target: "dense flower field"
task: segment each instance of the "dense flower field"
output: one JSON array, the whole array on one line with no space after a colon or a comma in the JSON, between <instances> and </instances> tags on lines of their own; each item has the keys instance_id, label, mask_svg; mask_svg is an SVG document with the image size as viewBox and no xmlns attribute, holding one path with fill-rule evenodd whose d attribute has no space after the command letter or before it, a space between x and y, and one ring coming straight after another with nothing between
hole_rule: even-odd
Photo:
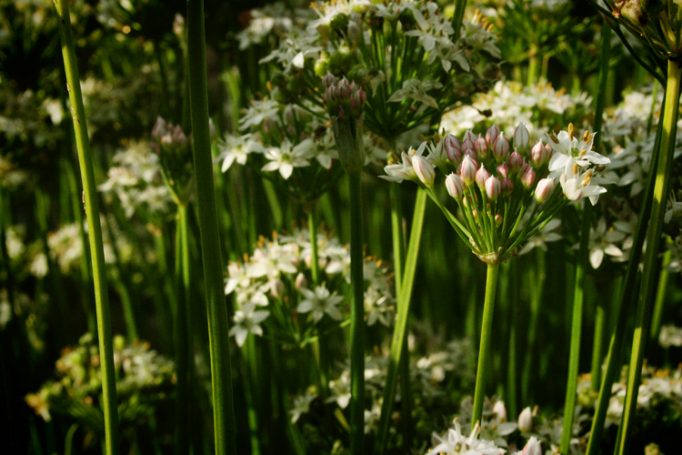
<instances>
[{"instance_id":1,"label":"dense flower field","mask_svg":"<svg viewBox=\"0 0 682 455\"><path fill-rule=\"evenodd\" d=\"M678 453L682 420L682 189L677 131L682 73L682 6L678 0L343 0L319 1L0 0L0 418L4 423L1 453L128 454L573 454Z\"/></svg>"}]
</instances>

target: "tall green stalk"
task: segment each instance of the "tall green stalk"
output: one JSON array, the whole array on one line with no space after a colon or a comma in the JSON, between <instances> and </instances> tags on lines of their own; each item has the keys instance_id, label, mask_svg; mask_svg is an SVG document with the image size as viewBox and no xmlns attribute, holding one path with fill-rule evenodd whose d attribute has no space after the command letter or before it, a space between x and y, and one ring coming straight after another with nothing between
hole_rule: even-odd
<instances>
[{"instance_id":1,"label":"tall green stalk","mask_svg":"<svg viewBox=\"0 0 682 455\"><path fill-rule=\"evenodd\" d=\"M471 421L472 429L477 425L481 424L486 382L490 360L490 347L492 339L492 324L497 285L499 274L499 264L495 263L487 264L485 293L481 334L478 357L478 362L475 383L475 389Z\"/></svg>"},{"instance_id":2,"label":"tall green stalk","mask_svg":"<svg viewBox=\"0 0 682 455\"><path fill-rule=\"evenodd\" d=\"M188 225L188 213L186 205L179 205L177 209L175 246L175 273L177 292L177 304L174 327L176 371L177 382L176 391L175 454L182 455L189 453L189 432L190 392L191 364L190 314L189 307L190 277L189 236Z\"/></svg>"},{"instance_id":3,"label":"tall green stalk","mask_svg":"<svg viewBox=\"0 0 682 455\"><path fill-rule=\"evenodd\" d=\"M112 338L102 236L96 187L95 182L93 160L90 150L86 121L71 25L67 0L54 0L56 11L60 19L60 32L62 43L62 54L66 76L70 107L74 130L76 146L83 187L83 195L88 228L88 236L92 261L91 265L95 297L96 314L102 378L102 404L104 417L105 453L109 455L117 455L119 451L118 426L118 416Z\"/></svg>"},{"instance_id":4,"label":"tall green stalk","mask_svg":"<svg viewBox=\"0 0 682 455\"><path fill-rule=\"evenodd\" d=\"M658 284L658 288L656 294L654 309L652 317L650 333L650 339L652 342L656 342L659 336L662 322L663 312L668 284L670 276L670 271L668 268L672 258L672 250L668 250L664 253Z\"/></svg>"},{"instance_id":5,"label":"tall green stalk","mask_svg":"<svg viewBox=\"0 0 682 455\"><path fill-rule=\"evenodd\" d=\"M679 106L680 86L680 64L673 60L667 60L667 77L666 96L662 120L662 133L660 145L661 152L657 164L649 227L647 232L642 281L633 337L624 410L621 422L622 436L619 442L618 452L622 454L626 452L630 427L636 408L637 398L643 360L656 286L656 276L660 243L667 196L670 184Z\"/></svg>"},{"instance_id":6,"label":"tall green stalk","mask_svg":"<svg viewBox=\"0 0 682 455\"><path fill-rule=\"evenodd\" d=\"M351 408L350 412L351 428L351 454L364 454L364 355L365 341L364 308L363 241L361 172L349 172L350 208L350 246L352 297L350 330L351 334Z\"/></svg>"},{"instance_id":7,"label":"tall green stalk","mask_svg":"<svg viewBox=\"0 0 682 455\"><path fill-rule=\"evenodd\" d=\"M583 320L584 291L585 283L585 270L588 265L587 260L588 255L592 208L588 200L584 200L580 246L576 261L572 316L569 362L566 389L561 444L561 453L565 454L569 453L575 411L577 384L577 380L579 369L582 324Z\"/></svg>"},{"instance_id":8,"label":"tall green stalk","mask_svg":"<svg viewBox=\"0 0 682 455\"><path fill-rule=\"evenodd\" d=\"M413 218L408 247L401 280L402 285L397 296L397 315L390 350L386 384L384 389L381 413L375 450L377 454L382 454L386 447L392 407L396 389L400 360L404 354L407 324L415 275L421 240L426 204L427 192L419 188L416 197Z\"/></svg>"},{"instance_id":9,"label":"tall green stalk","mask_svg":"<svg viewBox=\"0 0 682 455\"><path fill-rule=\"evenodd\" d=\"M187 5L189 87L193 150L199 224L209 335L209 346L211 369L215 451L219 455L236 453L234 407L228 339L229 322L223 287L223 263L218 229L209 128L207 81L203 0L188 0Z\"/></svg>"}]
</instances>

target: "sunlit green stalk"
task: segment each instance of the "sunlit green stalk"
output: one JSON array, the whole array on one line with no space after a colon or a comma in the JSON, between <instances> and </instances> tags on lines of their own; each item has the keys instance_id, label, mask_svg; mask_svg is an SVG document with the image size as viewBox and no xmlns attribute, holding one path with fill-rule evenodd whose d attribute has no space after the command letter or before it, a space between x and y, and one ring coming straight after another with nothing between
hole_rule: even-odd
<instances>
[{"instance_id":1,"label":"sunlit green stalk","mask_svg":"<svg viewBox=\"0 0 682 455\"><path fill-rule=\"evenodd\" d=\"M481 335L478 356L478 362L475 383L475 389L471 422L472 428L481 424L486 382L490 360L490 347L492 339L492 325L497 285L499 274L499 264L495 263L487 264L485 293L481 331Z\"/></svg>"},{"instance_id":2,"label":"sunlit green stalk","mask_svg":"<svg viewBox=\"0 0 682 455\"><path fill-rule=\"evenodd\" d=\"M175 275L177 291L177 304L174 327L176 372L177 383L176 390L175 454L189 454L190 399L191 353L189 294L190 290L190 267L189 244L188 217L187 207L183 205L177 206L175 252Z\"/></svg>"},{"instance_id":3,"label":"sunlit green stalk","mask_svg":"<svg viewBox=\"0 0 682 455\"><path fill-rule=\"evenodd\" d=\"M229 323L223 287L223 263L218 229L209 128L207 81L203 0L188 0L187 7L189 87L193 150L201 247L205 287L205 293L209 334L209 346L211 369L215 451L219 455L236 453L233 395L231 380L231 368L228 341Z\"/></svg>"},{"instance_id":4,"label":"sunlit green stalk","mask_svg":"<svg viewBox=\"0 0 682 455\"><path fill-rule=\"evenodd\" d=\"M60 32L62 43L62 53L69 96L70 107L74 130L83 191L83 195L88 227L88 235L92 261L91 264L94 288L101 371L102 375L102 404L104 417L105 451L108 455L117 455L119 451L117 402L109 303L108 299L102 235L99 216L99 211L92 156L90 150L84 109L67 0L53 0L60 20Z\"/></svg>"},{"instance_id":5,"label":"sunlit green stalk","mask_svg":"<svg viewBox=\"0 0 682 455\"><path fill-rule=\"evenodd\" d=\"M678 115L680 90L680 63L668 59L666 96L662 120L662 132L659 158L657 164L649 227L647 233L642 282L636 316L628 375L627 389L621 425L622 431L619 447L620 455L626 452L630 427L635 413L643 360L656 286L656 275L660 243L667 196L669 190Z\"/></svg>"},{"instance_id":6,"label":"sunlit green stalk","mask_svg":"<svg viewBox=\"0 0 682 455\"><path fill-rule=\"evenodd\" d=\"M584 301L585 273L589 248L589 242L592 207L586 198L583 203L582 226L579 251L577 257L575 269L575 280L574 285L569 362L565 398L561 445L561 453L569 453L570 444L575 413L577 382L579 367L583 307Z\"/></svg>"},{"instance_id":7,"label":"sunlit green stalk","mask_svg":"<svg viewBox=\"0 0 682 455\"><path fill-rule=\"evenodd\" d=\"M427 192L419 188L416 197L413 218L401 284L397 298L397 313L389 356L389 363L383 397L382 406L375 452L381 454L385 450L390 422L390 417L396 390L398 372L401 357L405 354L403 352L412 293L422 233L426 204Z\"/></svg>"},{"instance_id":8,"label":"sunlit green stalk","mask_svg":"<svg viewBox=\"0 0 682 455\"><path fill-rule=\"evenodd\" d=\"M349 172L350 212L350 246L352 298L350 331L351 335L351 407L350 411L351 431L351 454L364 454L364 372L365 336L364 313L363 240L361 171Z\"/></svg>"}]
</instances>

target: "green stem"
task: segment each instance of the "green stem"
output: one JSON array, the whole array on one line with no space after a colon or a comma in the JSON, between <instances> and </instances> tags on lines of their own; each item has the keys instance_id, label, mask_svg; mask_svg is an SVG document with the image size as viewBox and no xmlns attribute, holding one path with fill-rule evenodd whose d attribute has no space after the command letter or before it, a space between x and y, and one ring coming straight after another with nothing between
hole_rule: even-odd
<instances>
[{"instance_id":1,"label":"green stem","mask_svg":"<svg viewBox=\"0 0 682 455\"><path fill-rule=\"evenodd\" d=\"M484 399L485 395L485 383L487 378L488 368L490 361L490 346L492 339L492 325L496 291L499 274L499 264L495 263L487 263L486 283L481 334L479 349L477 370L476 374L475 387L471 424L473 428L481 423Z\"/></svg>"},{"instance_id":2,"label":"green stem","mask_svg":"<svg viewBox=\"0 0 682 455\"><path fill-rule=\"evenodd\" d=\"M308 218L309 238L311 246L311 272L313 285L318 285L320 272L319 263L317 234L318 228L318 224L316 210L316 204L312 203L308 208Z\"/></svg>"},{"instance_id":3,"label":"green stem","mask_svg":"<svg viewBox=\"0 0 682 455\"><path fill-rule=\"evenodd\" d=\"M203 0L188 0L187 7L189 89L195 176L200 234L209 335L209 346L211 370L215 450L218 455L236 453L234 406L231 378L231 367L228 341L229 323L223 288L223 265L217 219L209 127L206 59Z\"/></svg>"},{"instance_id":4,"label":"green stem","mask_svg":"<svg viewBox=\"0 0 682 455\"><path fill-rule=\"evenodd\" d=\"M507 387L505 400L509 415L516 416L518 411L517 388L517 378L518 374L517 367L517 333L519 322L519 308L521 303L519 296L519 284L518 268L510 266L506 270L508 277L508 286L507 291L511 297L507 302L510 325L507 364Z\"/></svg>"},{"instance_id":5,"label":"green stem","mask_svg":"<svg viewBox=\"0 0 682 455\"><path fill-rule=\"evenodd\" d=\"M349 172L350 210L350 230L351 248L350 252L351 264L351 282L353 295L351 309L351 323L350 327L351 349L351 407L350 411L351 429L351 453L361 455L364 451L364 357L365 343L364 310L363 239L361 179L361 172Z\"/></svg>"},{"instance_id":6,"label":"green stem","mask_svg":"<svg viewBox=\"0 0 682 455\"><path fill-rule=\"evenodd\" d=\"M655 304L652 318L650 338L651 342L656 342L658 339L662 323L663 311L670 274L668 267L672 258L672 250L667 250L664 254L658 284L658 288L656 293Z\"/></svg>"},{"instance_id":7,"label":"green stem","mask_svg":"<svg viewBox=\"0 0 682 455\"><path fill-rule=\"evenodd\" d=\"M585 278L585 270L587 266L592 209L589 201L585 199L583 203L583 211L580 247L576 261L573 300L569 364L566 388L561 445L561 454L569 454L575 410L577 382L579 367L584 298Z\"/></svg>"},{"instance_id":8,"label":"green stem","mask_svg":"<svg viewBox=\"0 0 682 455\"><path fill-rule=\"evenodd\" d=\"M534 43L530 45L529 54L527 85L530 86L534 85L537 80L538 72L538 46Z\"/></svg>"},{"instance_id":9,"label":"green stem","mask_svg":"<svg viewBox=\"0 0 682 455\"><path fill-rule=\"evenodd\" d=\"M530 313L527 342L528 350L525 355L525 362L522 380L522 398L525 405L530 404L532 397L530 384L534 366L534 360L537 353L535 346L537 337L539 317L545 278L545 258L546 252L538 247L536 254L536 262L534 267L529 268L528 277L528 284L530 287Z\"/></svg>"},{"instance_id":10,"label":"green stem","mask_svg":"<svg viewBox=\"0 0 682 455\"><path fill-rule=\"evenodd\" d=\"M635 411L644 353L656 286L656 275L660 242L670 181L678 115L680 90L680 67L678 62L669 59L667 67L667 79L666 96L662 122L662 132L659 158L657 165L649 226L647 232L646 247L639 304L637 309L628 376L627 390L621 424L622 432L619 447L619 454L626 453L630 427Z\"/></svg>"},{"instance_id":11,"label":"green stem","mask_svg":"<svg viewBox=\"0 0 682 455\"><path fill-rule=\"evenodd\" d=\"M594 333L591 368L591 382L593 391L598 391L601 378L602 355L603 349L603 342L606 324L605 309L605 304L602 299L598 299L596 308L594 329ZM616 288L613 288L613 292L615 292Z\"/></svg>"},{"instance_id":12,"label":"green stem","mask_svg":"<svg viewBox=\"0 0 682 455\"><path fill-rule=\"evenodd\" d=\"M177 214L175 248L175 273L178 303L176 308L174 329L175 333L175 351L177 386L176 390L175 453L180 455L189 453L190 399L191 357L190 318L189 304L190 286L190 264L189 247L188 214L187 207L180 204L177 208Z\"/></svg>"},{"instance_id":13,"label":"green stem","mask_svg":"<svg viewBox=\"0 0 682 455\"><path fill-rule=\"evenodd\" d=\"M455 8L452 25L455 33L455 39L458 39L459 35L459 31L463 22L463 19L466 8L467 0L455 0Z\"/></svg>"},{"instance_id":14,"label":"green stem","mask_svg":"<svg viewBox=\"0 0 682 455\"><path fill-rule=\"evenodd\" d=\"M102 387L105 440L105 452L109 455L117 455L119 451L117 401L109 302L108 298L103 246L93 162L89 144L86 121L71 26L68 4L65 0L53 0L60 20L60 33L62 41L62 51L77 151L83 187L83 194L88 227L88 236L92 260L91 264L94 288L99 347L101 361Z\"/></svg>"},{"instance_id":15,"label":"green stem","mask_svg":"<svg viewBox=\"0 0 682 455\"><path fill-rule=\"evenodd\" d=\"M387 441L393 402L395 396L400 359L402 358L412 293L423 227L426 204L427 192L419 188L416 197L407 253L403 272L402 285L397 296L397 315L391 343L386 383L384 390L377 440L375 450L376 454L382 454L385 449Z\"/></svg>"}]
</instances>

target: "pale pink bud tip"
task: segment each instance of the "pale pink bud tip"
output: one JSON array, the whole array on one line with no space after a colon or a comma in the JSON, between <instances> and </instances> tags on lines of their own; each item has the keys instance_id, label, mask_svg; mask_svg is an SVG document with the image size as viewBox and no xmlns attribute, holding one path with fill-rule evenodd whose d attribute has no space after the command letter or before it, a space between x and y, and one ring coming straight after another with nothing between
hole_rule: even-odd
<instances>
[{"instance_id":1,"label":"pale pink bud tip","mask_svg":"<svg viewBox=\"0 0 682 455\"><path fill-rule=\"evenodd\" d=\"M550 178L544 178L538 181L535 191L535 198L537 202L542 203L546 202L551 195L555 187L555 183L554 179Z\"/></svg>"},{"instance_id":2,"label":"pale pink bud tip","mask_svg":"<svg viewBox=\"0 0 682 455\"><path fill-rule=\"evenodd\" d=\"M458 139L454 135L448 134L444 140L444 149L446 154L451 161L456 162L461 158L461 145Z\"/></svg>"},{"instance_id":3,"label":"pale pink bud tip","mask_svg":"<svg viewBox=\"0 0 682 455\"><path fill-rule=\"evenodd\" d=\"M469 155L465 155L460 167L460 175L465 184L470 184L474 181L478 167L478 165Z\"/></svg>"},{"instance_id":4,"label":"pale pink bud tip","mask_svg":"<svg viewBox=\"0 0 682 455\"><path fill-rule=\"evenodd\" d=\"M498 178L494 176L489 176L485 181L485 188L486 194L489 200L493 201L497 199L500 193L501 189L501 184Z\"/></svg>"},{"instance_id":5,"label":"pale pink bud tip","mask_svg":"<svg viewBox=\"0 0 682 455\"><path fill-rule=\"evenodd\" d=\"M498 137L494 144L493 153L497 161L500 162L506 160L509 154L510 146L508 140L504 136L502 132Z\"/></svg>"},{"instance_id":6,"label":"pale pink bud tip","mask_svg":"<svg viewBox=\"0 0 682 455\"><path fill-rule=\"evenodd\" d=\"M435 170L432 164L427 161L424 157L418 155L413 157L412 158L412 165L415 172L417 176L422 183L428 187L432 187L435 179Z\"/></svg>"},{"instance_id":7,"label":"pale pink bud tip","mask_svg":"<svg viewBox=\"0 0 682 455\"><path fill-rule=\"evenodd\" d=\"M445 184L447 191L450 196L458 201L462 199L464 190L464 183L461 177L453 173L451 173L446 177Z\"/></svg>"},{"instance_id":8,"label":"pale pink bud tip","mask_svg":"<svg viewBox=\"0 0 682 455\"><path fill-rule=\"evenodd\" d=\"M523 123L520 123L516 128L514 132L514 146L517 148L522 150L528 148L529 138L529 133L527 129Z\"/></svg>"},{"instance_id":9,"label":"pale pink bud tip","mask_svg":"<svg viewBox=\"0 0 682 455\"><path fill-rule=\"evenodd\" d=\"M492 125L486 132L485 137L486 142L490 145L493 145L495 142L500 133L499 129L496 125Z\"/></svg>"},{"instance_id":10,"label":"pale pink bud tip","mask_svg":"<svg viewBox=\"0 0 682 455\"><path fill-rule=\"evenodd\" d=\"M486 180L490 177L490 173L485 169L484 165L481 165L479 169L476 171L475 178L476 184L482 189L484 188Z\"/></svg>"},{"instance_id":11,"label":"pale pink bud tip","mask_svg":"<svg viewBox=\"0 0 682 455\"><path fill-rule=\"evenodd\" d=\"M528 189L532 188L535 183L536 179L536 174L532 167L527 166L521 175L521 182L524 188Z\"/></svg>"}]
</instances>

